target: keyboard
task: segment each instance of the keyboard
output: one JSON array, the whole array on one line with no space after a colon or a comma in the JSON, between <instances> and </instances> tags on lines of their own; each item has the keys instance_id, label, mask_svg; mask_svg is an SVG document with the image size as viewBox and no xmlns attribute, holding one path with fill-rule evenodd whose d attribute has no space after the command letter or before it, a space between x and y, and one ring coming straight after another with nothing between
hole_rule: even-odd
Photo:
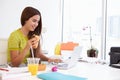
<instances>
[{"instance_id":1,"label":"keyboard","mask_svg":"<svg viewBox=\"0 0 120 80\"><path fill-rule=\"evenodd\" d=\"M120 63L118 64L111 64L111 66L116 68L120 68Z\"/></svg>"}]
</instances>

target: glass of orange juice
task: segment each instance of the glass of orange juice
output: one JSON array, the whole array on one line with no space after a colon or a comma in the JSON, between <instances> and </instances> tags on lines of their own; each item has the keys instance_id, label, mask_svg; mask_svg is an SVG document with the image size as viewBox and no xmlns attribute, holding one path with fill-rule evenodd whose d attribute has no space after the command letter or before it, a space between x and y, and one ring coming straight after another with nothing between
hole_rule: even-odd
<instances>
[{"instance_id":1,"label":"glass of orange juice","mask_svg":"<svg viewBox=\"0 0 120 80\"><path fill-rule=\"evenodd\" d=\"M28 71L31 72L32 75L36 75L38 71L39 62L40 58L27 58L28 67Z\"/></svg>"}]
</instances>

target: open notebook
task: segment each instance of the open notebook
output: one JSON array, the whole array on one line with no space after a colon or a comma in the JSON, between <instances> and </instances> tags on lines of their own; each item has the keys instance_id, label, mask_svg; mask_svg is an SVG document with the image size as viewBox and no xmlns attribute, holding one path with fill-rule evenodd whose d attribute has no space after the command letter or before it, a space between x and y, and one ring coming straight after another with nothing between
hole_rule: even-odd
<instances>
[{"instance_id":1,"label":"open notebook","mask_svg":"<svg viewBox=\"0 0 120 80\"><path fill-rule=\"evenodd\" d=\"M63 53L66 54L70 54L64 57L66 58L64 58L62 63L58 63L57 67L60 69L68 69L74 67L78 61L79 58L81 58L80 54L82 53L82 48L84 47L80 46L78 46L74 48L73 52L69 53Z\"/></svg>"}]
</instances>

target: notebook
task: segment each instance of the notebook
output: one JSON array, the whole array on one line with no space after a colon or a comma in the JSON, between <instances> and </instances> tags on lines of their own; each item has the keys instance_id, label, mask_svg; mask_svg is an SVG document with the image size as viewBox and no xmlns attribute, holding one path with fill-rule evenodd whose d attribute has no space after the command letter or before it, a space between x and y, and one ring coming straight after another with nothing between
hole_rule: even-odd
<instances>
[{"instance_id":1,"label":"notebook","mask_svg":"<svg viewBox=\"0 0 120 80\"><path fill-rule=\"evenodd\" d=\"M82 46L79 46L75 47L73 51L70 53L63 53L66 54L71 54L66 56L68 58L64 58L62 63L58 63L57 65L58 69L68 69L73 67L77 64L78 60L81 56L80 55L82 52Z\"/></svg>"},{"instance_id":2,"label":"notebook","mask_svg":"<svg viewBox=\"0 0 120 80\"><path fill-rule=\"evenodd\" d=\"M44 80L87 80L87 78L81 77L70 75L65 74L57 72L45 72L47 73L38 74L37 77Z\"/></svg>"}]
</instances>

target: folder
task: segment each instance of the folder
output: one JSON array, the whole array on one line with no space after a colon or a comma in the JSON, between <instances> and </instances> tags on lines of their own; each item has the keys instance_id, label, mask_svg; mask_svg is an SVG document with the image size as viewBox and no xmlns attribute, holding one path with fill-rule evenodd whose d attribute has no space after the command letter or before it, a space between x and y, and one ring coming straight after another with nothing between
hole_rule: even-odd
<instances>
[{"instance_id":1,"label":"folder","mask_svg":"<svg viewBox=\"0 0 120 80\"><path fill-rule=\"evenodd\" d=\"M87 80L87 78L75 76L73 75L69 75L57 72L45 72L47 73L42 73L37 75L38 78L45 80Z\"/></svg>"}]
</instances>

